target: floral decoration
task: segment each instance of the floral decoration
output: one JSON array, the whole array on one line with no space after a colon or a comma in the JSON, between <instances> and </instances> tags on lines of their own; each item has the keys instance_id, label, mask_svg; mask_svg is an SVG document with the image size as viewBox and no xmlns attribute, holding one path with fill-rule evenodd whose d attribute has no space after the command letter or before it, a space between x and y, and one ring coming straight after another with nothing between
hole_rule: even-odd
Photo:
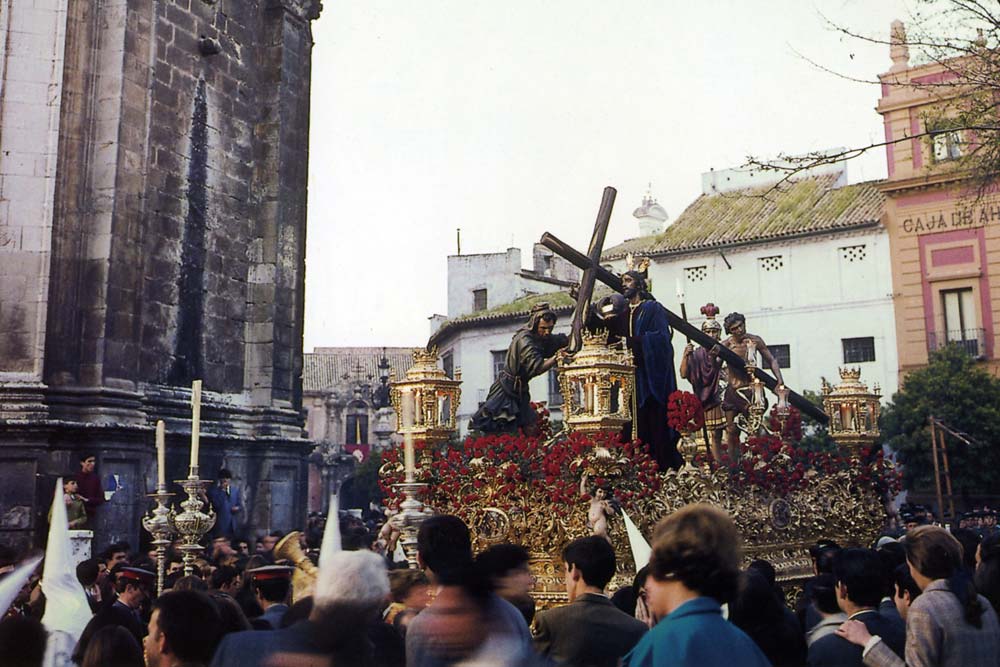
<instances>
[{"instance_id":1,"label":"floral decoration","mask_svg":"<svg viewBox=\"0 0 1000 667\"><path fill-rule=\"evenodd\" d=\"M704 424L704 412L701 402L696 395L690 392L680 390L676 390L667 397L667 411L668 425L675 430L689 433L700 430Z\"/></svg>"}]
</instances>

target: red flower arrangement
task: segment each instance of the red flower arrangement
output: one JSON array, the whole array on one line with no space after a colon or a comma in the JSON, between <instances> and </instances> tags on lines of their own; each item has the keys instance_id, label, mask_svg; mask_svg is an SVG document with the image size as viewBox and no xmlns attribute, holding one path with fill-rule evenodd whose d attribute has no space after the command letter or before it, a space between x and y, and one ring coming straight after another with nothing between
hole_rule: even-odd
<instances>
[{"instance_id":1,"label":"red flower arrangement","mask_svg":"<svg viewBox=\"0 0 1000 667\"><path fill-rule=\"evenodd\" d=\"M438 511L457 514L465 519L471 510L487 501L489 505L509 512L545 503L562 516L581 511L580 507L586 499L580 495L581 459L596 447L603 447L613 452L614 458L627 458L630 462L623 477L615 480L614 496L629 509L632 499L656 490L659 486L658 468L643 444L637 441L621 443L617 433L586 434L575 432L551 442L547 441L548 414L543 406L535 406L539 414L539 433L530 435L522 433L469 437L461 445L443 449L429 449L417 442L418 480L430 485L423 501ZM387 505L395 507L402 498L392 486L403 481L402 448L386 450L380 484L387 495ZM602 480L594 478L593 483L601 484Z\"/></svg>"},{"instance_id":2,"label":"red flower arrangement","mask_svg":"<svg viewBox=\"0 0 1000 667\"><path fill-rule=\"evenodd\" d=\"M676 390L667 397L667 409L668 425L673 429L684 432L693 432L701 429L704 424L704 411L700 400L692 393L680 390Z\"/></svg>"}]
</instances>

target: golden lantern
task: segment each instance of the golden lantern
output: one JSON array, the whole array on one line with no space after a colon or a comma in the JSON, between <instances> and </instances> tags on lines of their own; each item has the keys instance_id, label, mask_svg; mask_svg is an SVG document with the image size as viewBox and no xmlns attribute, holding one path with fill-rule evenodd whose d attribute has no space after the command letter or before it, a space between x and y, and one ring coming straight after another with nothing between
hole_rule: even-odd
<instances>
[{"instance_id":1,"label":"golden lantern","mask_svg":"<svg viewBox=\"0 0 1000 667\"><path fill-rule=\"evenodd\" d=\"M460 397L461 373L457 370L455 379L450 379L438 365L437 348L424 349L420 348L413 350L414 362L403 380L391 382L391 402L396 414L396 431L402 435L412 435L415 440L421 440L429 444L447 441L455 431Z\"/></svg>"},{"instance_id":2,"label":"golden lantern","mask_svg":"<svg viewBox=\"0 0 1000 667\"><path fill-rule=\"evenodd\" d=\"M880 412L880 388L876 383L871 390L860 380L861 372L859 368L839 368L841 383L833 387L823 379L822 391L824 411L830 416L829 433L835 442L856 452L863 447L872 445L879 435L878 420Z\"/></svg>"},{"instance_id":3,"label":"golden lantern","mask_svg":"<svg viewBox=\"0 0 1000 667\"><path fill-rule=\"evenodd\" d=\"M634 365L631 352L625 347L624 342L608 345L606 330L593 334L584 332L582 349L568 361L560 360L559 369L560 390L563 396L563 420L568 430L587 432L602 431L618 431L631 419L634 390Z\"/></svg>"}]
</instances>

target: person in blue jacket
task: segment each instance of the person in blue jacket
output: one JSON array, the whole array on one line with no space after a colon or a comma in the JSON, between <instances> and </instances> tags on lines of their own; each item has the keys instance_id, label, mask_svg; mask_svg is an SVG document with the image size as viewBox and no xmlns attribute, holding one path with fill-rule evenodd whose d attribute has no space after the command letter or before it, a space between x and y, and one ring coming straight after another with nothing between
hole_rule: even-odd
<instances>
[{"instance_id":1,"label":"person in blue jacket","mask_svg":"<svg viewBox=\"0 0 1000 667\"><path fill-rule=\"evenodd\" d=\"M624 658L623 667L767 667L770 663L752 639L722 617L721 604L731 601L737 589L740 559L738 531L732 519L721 509L705 504L693 504L680 509L662 520L654 531L648 578L645 585L649 610L659 621Z\"/></svg>"}]
</instances>

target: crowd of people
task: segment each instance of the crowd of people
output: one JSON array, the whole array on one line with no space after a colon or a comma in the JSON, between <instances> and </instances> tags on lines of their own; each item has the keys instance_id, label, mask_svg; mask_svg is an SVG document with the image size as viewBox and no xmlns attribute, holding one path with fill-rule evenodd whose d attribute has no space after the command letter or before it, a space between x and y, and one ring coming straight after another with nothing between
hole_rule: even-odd
<instances>
[{"instance_id":1,"label":"crowd of people","mask_svg":"<svg viewBox=\"0 0 1000 667\"><path fill-rule=\"evenodd\" d=\"M320 556L312 548L322 541L322 522L314 522L302 537L302 548L319 566L312 574L274 555L281 534L266 535L252 544L222 536L213 539L187 575L174 548L169 549L164 592L157 597L154 552L133 553L128 544L116 544L77 566L76 575L92 614L73 652L73 662L84 667L317 667L324 666L451 667L539 665L652 667L662 665L775 667L853 665L879 667L947 665L974 667L1000 664L1000 534L990 525L949 529L929 524L927 513L903 535L883 535L871 548L843 547L826 539L809 548L814 573L795 600L787 597L768 561L744 562L736 525L725 512L708 504L689 505L662 519L653 532L649 562L629 585L608 591L621 565L609 540L595 535L569 541L561 555L568 604L536 611L528 550L515 544L497 544L474 556L470 531L460 518L444 514L426 518L418 531L416 570L395 559L374 525L345 513L339 523L342 550ZM11 667L40 666L46 648L45 599L35 576L28 580L0 623L0 664ZM16 553L0 552L0 573L18 561ZM308 591L295 580L305 576Z\"/></svg>"}]
</instances>

